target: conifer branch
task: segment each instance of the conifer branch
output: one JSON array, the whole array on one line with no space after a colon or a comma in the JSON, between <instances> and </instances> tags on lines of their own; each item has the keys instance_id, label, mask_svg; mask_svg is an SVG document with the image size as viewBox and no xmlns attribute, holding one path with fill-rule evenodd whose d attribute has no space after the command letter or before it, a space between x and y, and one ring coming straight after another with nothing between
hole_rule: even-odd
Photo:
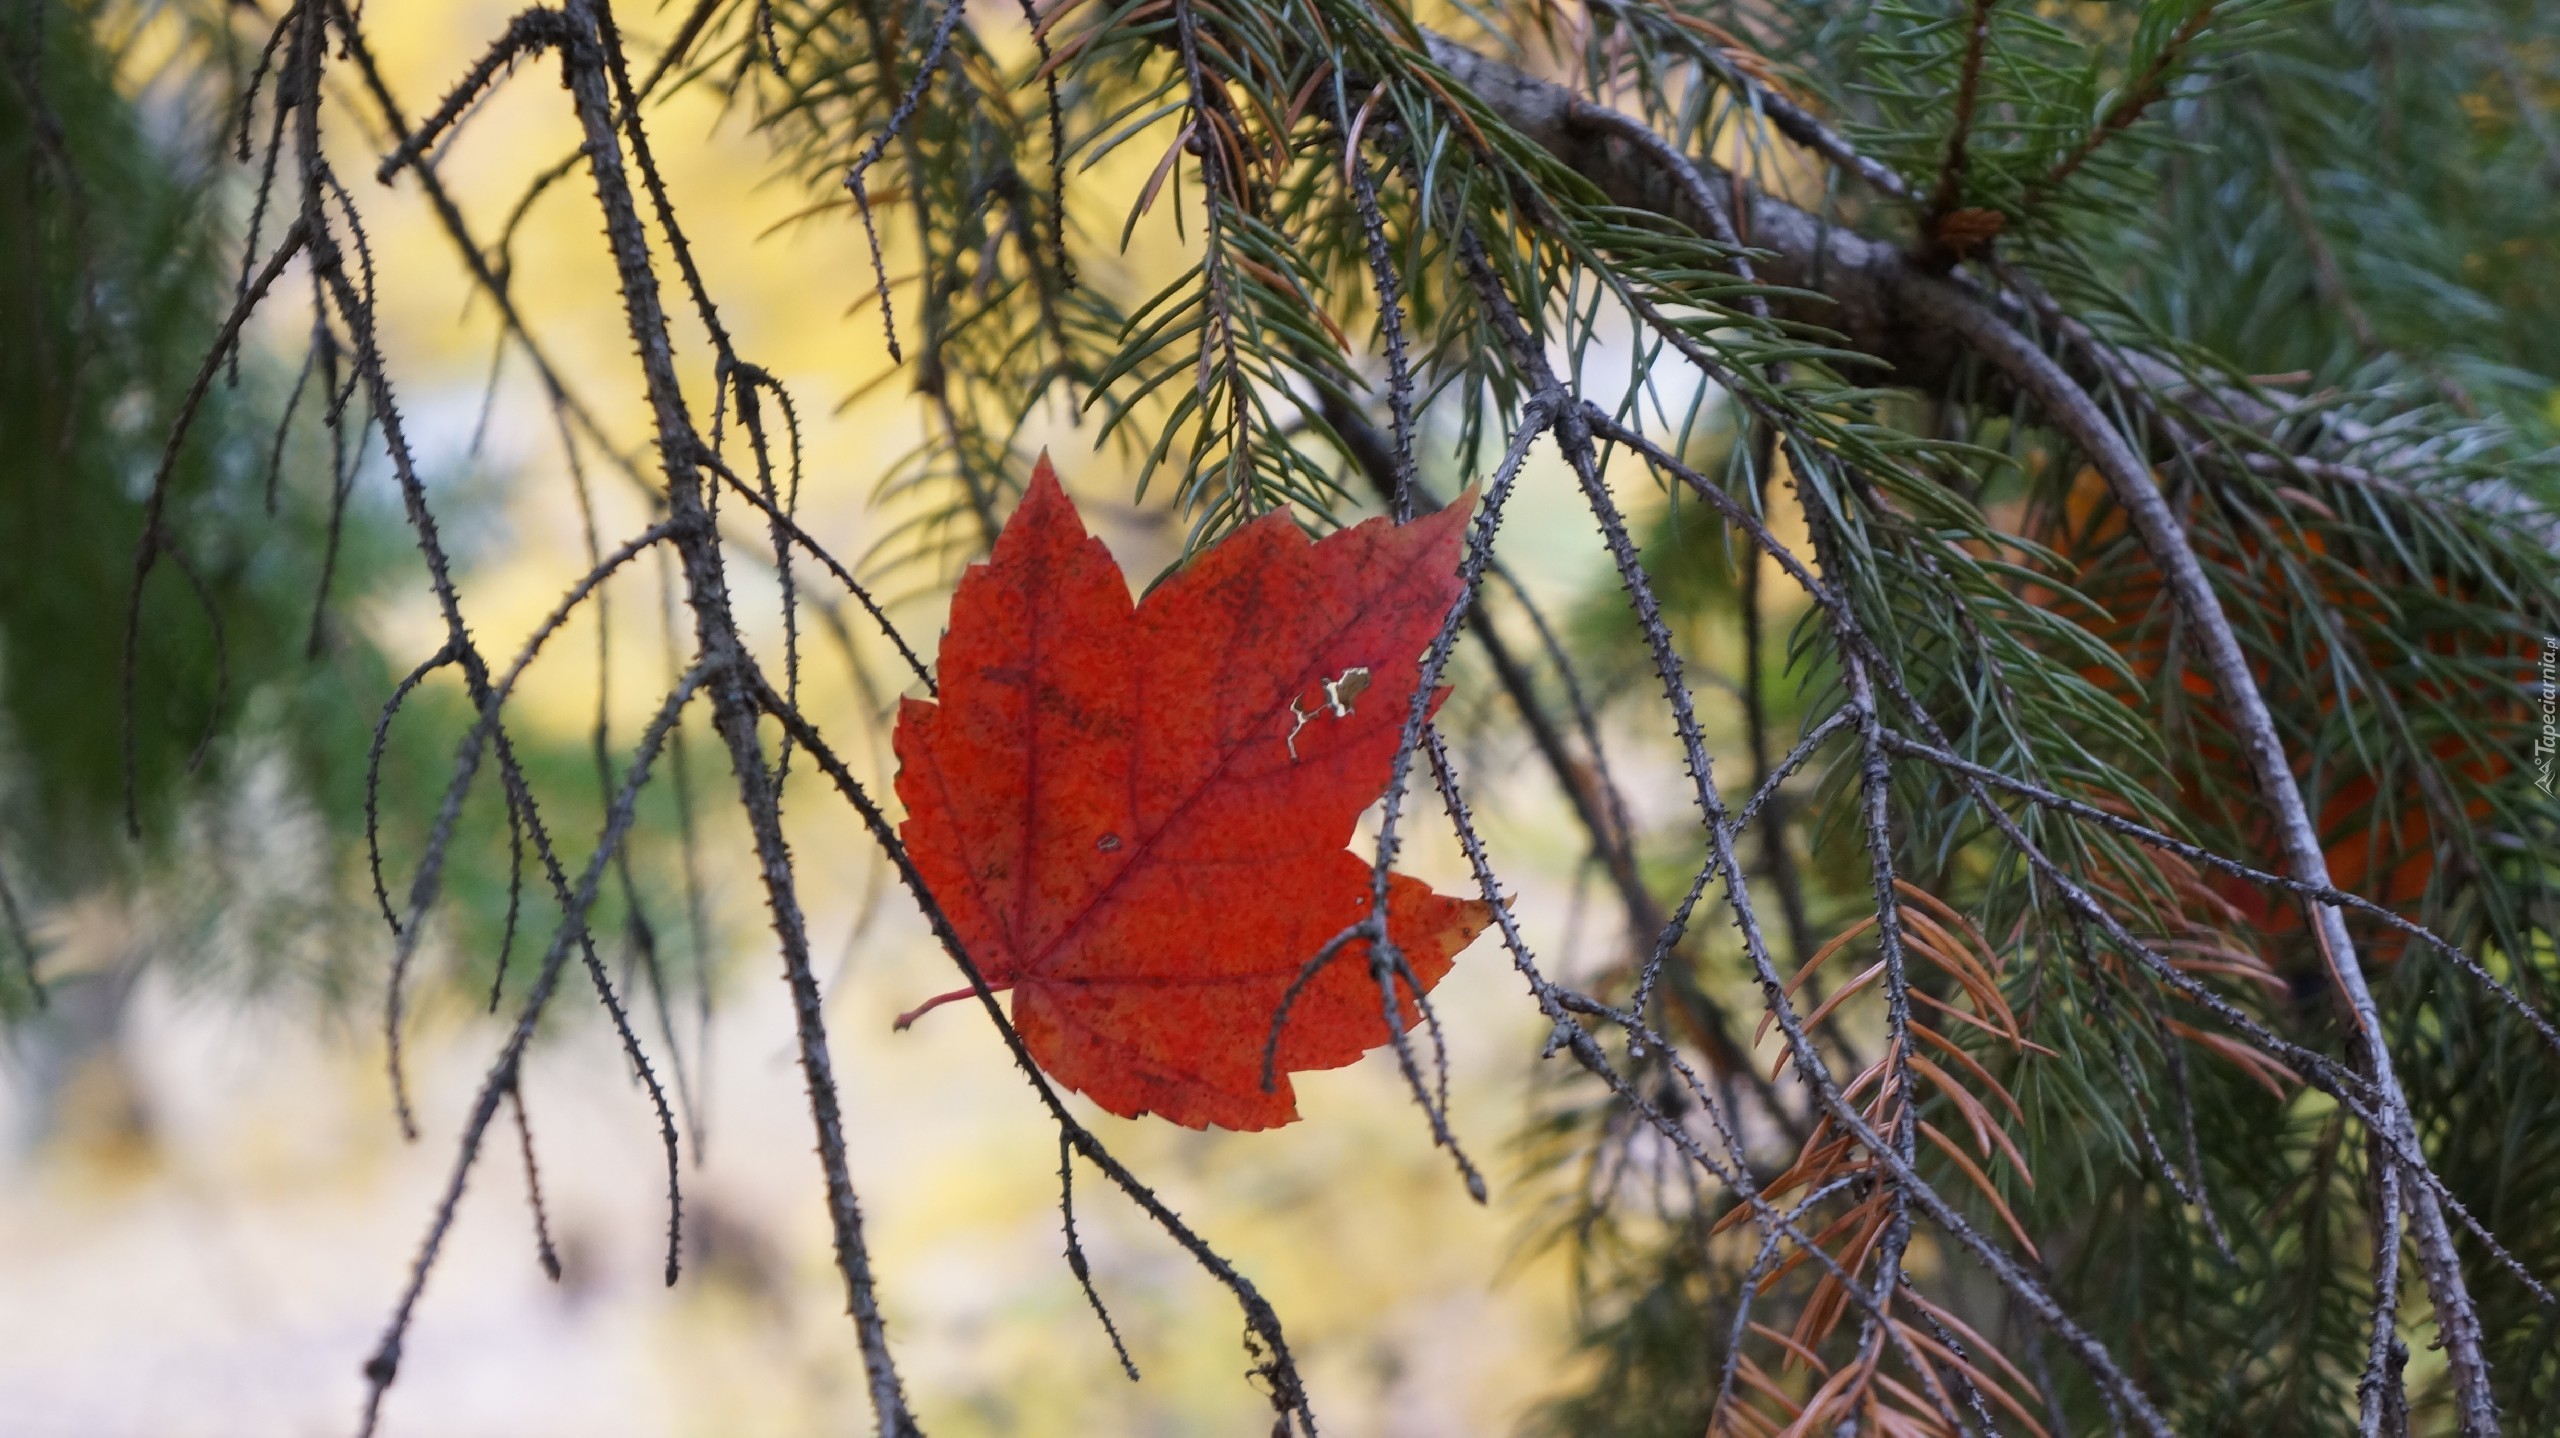
<instances>
[{"instance_id":1,"label":"conifer branch","mask_svg":"<svg viewBox=\"0 0 2560 1438\"><path fill-rule=\"evenodd\" d=\"M2174 596L2181 618L2202 650L2225 720L2230 724L2279 835L2290 876L2307 885L2332 888L2325 851L2292 763L2236 633L2185 531L2149 469L2092 399L2039 347L1949 286L1915 278L1906 291L1916 313L1935 319L1973 344L1987 361L1999 367L2097 465ZM2429 1188L2410 1193L2410 1209L2441 1335L2455 1374L2465 1435L2497 1432L2479 1321L2447 1223ZM2381 1016L2339 908L2319 902L2311 906L2312 921L2339 994L2356 1024L2365 1077L2374 1086L2380 1118L2402 1152L2419 1149L2418 1129L2390 1056Z\"/></svg>"}]
</instances>

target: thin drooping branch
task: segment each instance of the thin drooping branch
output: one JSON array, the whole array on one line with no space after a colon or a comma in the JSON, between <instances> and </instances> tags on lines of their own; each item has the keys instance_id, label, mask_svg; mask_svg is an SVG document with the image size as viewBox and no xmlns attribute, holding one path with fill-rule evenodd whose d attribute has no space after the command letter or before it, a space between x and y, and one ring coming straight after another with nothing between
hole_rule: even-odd
<instances>
[{"instance_id":1,"label":"thin drooping branch","mask_svg":"<svg viewBox=\"0 0 2560 1438\"><path fill-rule=\"evenodd\" d=\"M1102 1326L1121 1368L1131 1382L1141 1381L1140 1374L1112 1317L1093 1281L1091 1269L1076 1228L1073 1201L1073 1168L1074 1150L1071 1142L1062 1132L1060 1140L1060 1205L1065 1244L1064 1255L1087 1300L1089 1306Z\"/></svg>"},{"instance_id":2,"label":"thin drooping branch","mask_svg":"<svg viewBox=\"0 0 2560 1438\"><path fill-rule=\"evenodd\" d=\"M1422 660L1415 691L1409 699L1387 785L1372 869L1369 906L1364 916L1333 936L1306 961L1277 1006L1265 1040L1262 1081L1267 1090L1274 1081L1279 1042L1298 996L1355 940L1366 943L1389 1037L1408 1085L1431 1126L1436 1145L1449 1149L1471 1196L1480 1204L1488 1199L1485 1183L1448 1126L1445 1058L1438 1093L1426 1089L1411 1053L1395 989L1403 985L1426 1020L1437 1026L1423 988L1389 935L1389 875L1402 843L1399 831L1412 761L1429 726L1432 706L1456 641L1475 602L1508 499L1533 444L1544 436L1564 397L1552 389L1530 398L1487 487L1470 527L1460 569L1461 588Z\"/></svg>"},{"instance_id":3,"label":"thin drooping branch","mask_svg":"<svg viewBox=\"0 0 2560 1438\"><path fill-rule=\"evenodd\" d=\"M1542 1057L1562 1049L1607 1085L1614 1097L1685 1159L1725 1184L1744 1203L1763 1235L1764 1251L1785 1239L1833 1277L1851 1305L1870 1317L1882 1317L1875 1297L1815 1238L1800 1226L1801 1213L1838 1188L1826 1184L1790 1209L1781 1209L1760 1189L1732 1124L1713 1091L1667 1041L1632 1012L1609 1008L1552 982L1541 973L1507 908L1499 904L1500 887L1444 749L1435 733L1426 737L1443 799L1484 897L1496 905L1494 921L1506 949L1553 1028ZM1721 1161L1684 1126L1634 1087L1609 1059L1593 1033L1574 1020L1577 1014L1601 1018L1625 1031L1632 1049L1661 1056L1709 1121L1727 1157ZM2031 1310L2058 1323L2065 1337L2105 1361L2105 1350L2073 1325L2041 1292L2024 1296ZM1883 1330L1925 1382L1930 1381L1930 1363L1912 1350L1902 1326L1887 1321ZM2129 1393L2137 1414L2148 1412L2143 1399L2111 1366L2100 1371L2112 1398ZM1828 1102L1846 1103L1826 1071L1805 1071ZM1941 1392L1929 1394L1952 1427L1961 1430ZM1781 993L1779 1015L1790 1027L1797 1021ZM1734 824L1721 826L1728 858ZM1957 1237L1978 1243L1968 1227ZM1801 1046L1803 1033L1791 1027L1790 1035ZM2165 1438L2167 1430L2154 1423L2151 1431ZM1897 1177L1917 1182L1907 1170Z\"/></svg>"},{"instance_id":4,"label":"thin drooping branch","mask_svg":"<svg viewBox=\"0 0 2560 1438\"><path fill-rule=\"evenodd\" d=\"M177 459L226 353L237 343L244 325L289 263L300 255L312 237L307 218L296 218L254 278L245 285L208 350L174 418L145 503L128 599L121 672L124 803L128 834L140 838L137 695L142 606L146 584L158 561L165 557L183 569L203 606L217 652L217 684L207 734L218 720L229 681L223 617L186 558L164 517Z\"/></svg>"},{"instance_id":5,"label":"thin drooping branch","mask_svg":"<svg viewBox=\"0 0 2560 1438\"><path fill-rule=\"evenodd\" d=\"M749 821L795 1012L801 1060L815 1123L837 1259L862 1350L877 1430L882 1438L908 1438L922 1432L910 1412L888 1344L844 1144L843 1127L818 990L772 778L757 733L756 670L731 613L717 527L707 512L699 459L707 447L697 435L681 389L645 232L623 166L622 138L614 122L601 15L588 0L570 0L565 13L571 28L562 46L564 70L587 143L589 165L619 277L626 316L638 351L666 478L669 521L712 697L715 729L728 747L742 807Z\"/></svg>"},{"instance_id":6,"label":"thin drooping branch","mask_svg":"<svg viewBox=\"0 0 2560 1438\"><path fill-rule=\"evenodd\" d=\"M811 555L843 586L890 641L909 670L929 694L935 692L936 682L932 673L893 624L875 598L836 557L771 500L707 450L700 456L702 463L765 516L780 540L796 546ZM785 545L777 542L777 554L786 554Z\"/></svg>"},{"instance_id":7,"label":"thin drooping branch","mask_svg":"<svg viewBox=\"0 0 2560 1438\"><path fill-rule=\"evenodd\" d=\"M511 819L531 840L550 889L620 1043L655 1111L667 1160L669 1213L666 1277L674 1283L681 1249L681 1199L677 1181L678 1145L670 1107L605 971L584 916L593 899L578 901L501 719L504 700L462 617L451 571L403 426L374 328L373 312L347 276L342 256L324 226L316 226L311 249L314 268L353 335L357 378L369 391L419 551L424 557L455 658L480 716L461 745L442 806L412 884L411 919L399 936L400 964L422 929L421 920L433 901L459 809L485 748L494 749ZM368 1398L367 1428L395 1369L402 1319L385 1341L388 1363L368 1366L369 1379L380 1368ZM304 116L302 142L306 168L323 170L314 119ZM296 43L317 85L317 35ZM466 1135L463 1170L476 1152L485 1120ZM522 652L504 681L511 686L534 655Z\"/></svg>"},{"instance_id":8,"label":"thin drooping branch","mask_svg":"<svg viewBox=\"0 0 2560 1438\"><path fill-rule=\"evenodd\" d=\"M395 1105L404 1133L416 1137L401 1055L406 974L423 931L423 918L439 893L441 870L462 806L486 746L495 738L503 745L500 716L518 681L541 653L545 645L621 566L668 537L662 524L648 529L596 563L530 634L507 671L481 695L481 716L467 733L422 859L411 885L409 921L404 925L385 908L385 916L397 941L385 992L385 1028L388 1069ZM377 770L391 719L405 696L429 673L454 659L455 645L449 638L445 647L397 686L377 725L368 778ZM378 899L382 897L379 846L368 837ZM520 799L510 792L511 817Z\"/></svg>"},{"instance_id":9,"label":"thin drooping branch","mask_svg":"<svg viewBox=\"0 0 2560 1438\"><path fill-rule=\"evenodd\" d=\"M522 60L543 48L560 43L565 35L564 17L556 10L535 8L519 12L432 114L410 131L376 169L376 181L387 184L435 148L437 143L481 98L486 90Z\"/></svg>"},{"instance_id":10,"label":"thin drooping branch","mask_svg":"<svg viewBox=\"0 0 2560 1438\"><path fill-rule=\"evenodd\" d=\"M1962 199L1971 157L1970 146L1996 0L1972 0L1953 101L1949 134L1922 226L1927 241L1942 259L1950 256L1940 229Z\"/></svg>"},{"instance_id":11,"label":"thin drooping branch","mask_svg":"<svg viewBox=\"0 0 2560 1438\"><path fill-rule=\"evenodd\" d=\"M2140 961L2156 978L2239 1032L2251 1045L2289 1065L2371 1128L2376 1143L2424 1193L2453 1212L2529 1290L2539 1295L2547 1291L2455 1202L2426 1164L2414 1137L2390 1122L2370 1078L2347 1071L2326 1057L2285 1040L2212 993L2127 929L2117 917L2058 866L1988 796L1986 784L1961 765L1948 770L1968 787L1987 818L2078 914L2101 929L2120 950ZM1694 492L1718 507L1788 571L1831 617L1847 653L1872 652L1848 610L1747 513L1705 479L1644 438L1594 409L1583 411L1594 429L1643 453L1649 463L1680 478ZM1947 741L1887 665L1878 671L1892 695L1943 752ZM1774 971L1763 971L1774 1015L1793 1041L1796 1021L1775 984ZM1990 1258L1986 1249L1965 1243L1997 1273L2008 1260ZM1844 1125L1872 1144L1871 1132L1861 1123ZM2041 1315L2044 1309L2031 1299L2027 1307Z\"/></svg>"},{"instance_id":12,"label":"thin drooping branch","mask_svg":"<svg viewBox=\"0 0 2560 1438\"><path fill-rule=\"evenodd\" d=\"M2401 1169L2374 1145L2371 1178L2376 1190L2373 1247L2374 1293L2367 1362L2358 1382L2358 1438L2381 1438L2384 1433L2406 1434L2405 1398L2399 1372L2408 1355L2397 1334L2402 1236Z\"/></svg>"},{"instance_id":13,"label":"thin drooping branch","mask_svg":"<svg viewBox=\"0 0 2560 1438\"><path fill-rule=\"evenodd\" d=\"M1598 465L1594 433L1641 441L1595 407L1577 402L1558 420L1558 439L1602 529L1644 633L1680 737L1714 864L1768 1014L1777 1022L1799 1076L1812 1087L1826 1117L1865 1150L1899 1203L1914 1204L1937 1228L1975 1258L2016 1302L2066 1343L2110 1396L2158 1438L2169 1438L2168 1424L2106 1346L2068 1315L2036 1276L1977 1230L1918 1173L1911 1143L1917 1116L1903 1112L1894 1138L1878 1132L1850 1101L1819 1054L1768 951L1734 842L1737 828L1712 779L1712 765L1646 571L1634 553ZM1555 386L1553 369L1469 232L1459 238L1466 275L1522 373L1533 385ZM1766 551L1781 559L1818 601L1828 594L1752 517L1738 516ZM1845 1291L1866 1301L1874 1338L1900 1341L1900 1327L1882 1320L1881 1303L1894 1289L1882 1285L1868 1294L1844 1277ZM1827 603L1845 657L1856 659L1868 652L1846 607ZM1889 835L1876 832L1877 810L1871 805L1867 840L1882 883L1890 884ZM1873 711L1874 695L1860 686L1850 700ZM1869 754L1881 752L1874 722L1865 724ZM1713 496L1731 514L1731 499L1716 491ZM1894 903L1889 890L1879 904Z\"/></svg>"},{"instance_id":14,"label":"thin drooping branch","mask_svg":"<svg viewBox=\"0 0 2560 1438\"><path fill-rule=\"evenodd\" d=\"M625 475L635 490L655 504L662 501L641 469L608 433L540 343L516 306L505 270L494 266L429 158L422 158L405 172L418 182L442 231L447 235L479 293L488 297L496 309L502 326L533 366L551 404ZM410 125L344 0L328 0L333 23L372 100L380 122L396 135L408 134ZM559 168L563 174L585 159L583 146Z\"/></svg>"},{"instance_id":15,"label":"thin drooping branch","mask_svg":"<svg viewBox=\"0 0 2560 1438\"><path fill-rule=\"evenodd\" d=\"M19 974L36 1006L42 1009L48 1002L48 989L38 969L40 954L16 893L8 879L5 855L0 855L0 936L5 936L16 952Z\"/></svg>"},{"instance_id":16,"label":"thin drooping branch","mask_svg":"<svg viewBox=\"0 0 2560 1438\"><path fill-rule=\"evenodd\" d=\"M1314 1414L1277 1315L1255 1286L1182 1220L1069 1111L1024 1044L997 997L917 869L887 815L804 715L759 679L757 696L762 706L798 742L853 808L916 902L941 947L959 969L1021 1071L1075 1153L1092 1163L1237 1300L1251 1337L1267 1351L1259 1370L1272 1385L1270 1397L1285 1422L1292 1418L1301 1426L1300 1438L1316 1438Z\"/></svg>"},{"instance_id":17,"label":"thin drooping branch","mask_svg":"<svg viewBox=\"0 0 2560 1438\"><path fill-rule=\"evenodd\" d=\"M886 345L893 363L903 363L904 355L896 332L883 251L874 222L872 201L865 183L866 174L892 143L907 135L908 126L930 83L942 67L964 7L963 0L947 0L913 75L880 130L846 170L842 183L854 200L862 220L869 249ZM879 57L885 71L892 54L885 51Z\"/></svg>"},{"instance_id":18,"label":"thin drooping branch","mask_svg":"<svg viewBox=\"0 0 2560 1438\"><path fill-rule=\"evenodd\" d=\"M1990 783L1976 776L1980 766L1961 763L1945 767L1996 828L2077 913L2149 968L2160 981L2239 1033L2247 1042L2294 1069L2315 1086L2342 1099L2360 1117L2368 1114L2369 1083L2330 1057L2287 1040L2182 971L2125 927L2124 922L2070 875L1989 798ZM1585 408L1586 418L1596 433L1624 445L1714 507L1774 560L1819 606L1845 649L1870 657L1876 682L1917 727L1934 751L1947 752L1950 741L1931 713L1909 690L1891 662L1879 652L1843 599L1815 577L1809 565L1768 532L1765 524L1708 480L1644 436L1594 408ZM1879 735L1889 748L1897 742L1892 730Z\"/></svg>"},{"instance_id":19,"label":"thin drooping branch","mask_svg":"<svg viewBox=\"0 0 2560 1438\"><path fill-rule=\"evenodd\" d=\"M663 497L632 457L607 432L518 310L508 280L510 269L505 259L514 227L532 200L587 159L583 143L534 182L511 215L495 251L500 260L494 264L437 174L432 160L423 158L405 171L421 183L437 222L453 246L477 290L495 305L502 331L532 364L564 432L572 430L598 449L653 508L663 506ZM330 0L333 15L383 124L395 134L408 134L408 124L368 46L339 0ZM801 543L838 577L915 671L922 667L874 599L831 555L812 547L807 535L784 515L775 526ZM636 98L646 98L712 8L706 3L691 14L675 49L662 56L659 69L637 87ZM832 619L835 602L820 599L821 609ZM788 564L778 551L773 560L778 572ZM736 364L735 354L723 354L723 364ZM715 342L726 344L714 320ZM763 497L750 493L751 503Z\"/></svg>"},{"instance_id":20,"label":"thin drooping branch","mask_svg":"<svg viewBox=\"0 0 2560 1438\"><path fill-rule=\"evenodd\" d=\"M414 944L418 915L432 899L455 813L485 745L493 739L506 796L511 834L529 835L561 914L571 916L574 894L502 724L487 670L462 615L449 561L410 448L374 326L374 268L355 205L334 175L320 142L317 106L322 91L327 15L315 4L296 4L278 23L271 47L286 55L275 102L288 111L300 182L301 209L290 233L299 236L314 286L313 325L328 399L323 413L333 439L333 478L350 472L342 441L345 406L362 390L370 424L377 424L446 635L446 646L483 718L467 736L412 893L420 898L400 944ZM668 1281L673 1282L680 1252L681 1199L677 1184L677 1139L669 1106L581 920L574 923L575 940L606 1013L655 1111L669 1165ZM402 1318L372 1366L369 1415L396 1368ZM341 384L330 320L333 311L346 328L351 368ZM332 204L354 238L357 272L351 275L331 218ZM172 556L202 595L202 584L180 553ZM272 129L275 144L284 145L288 126L282 116ZM466 1141L466 1161L480 1141L477 1128ZM244 312L235 309L229 332L235 337ZM512 941L515 887L511 884L509 937Z\"/></svg>"},{"instance_id":21,"label":"thin drooping branch","mask_svg":"<svg viewBox=\"0 0 2560 1438\"><path fill-rule=\"evenodd\" d=\"M562 907L561 919L499 1056L484 1079L457 1146L455 1162L408 1280L384 1335L363 1369L368 1386L361 1432L370 1436L378 1421L382 1401L399 1369L409 1325L457 1214L462 1194L502 1100L516 1091L524 1056L571 952L586 936L586 916L591 912L606 872L634 822L638 797L646 783L659 748L704 680L699 666L679 682L640 737L622 787L609 808L596 850Z\"/></svg>"},{"instance_id":22,"label":"thin drooping branch","mask_svg":"<svg viewBox=\"0 0 2560 1438\"><path fill-rule=\"evenodd\" d=\"M522 1096L522 1074L518 1072L506 1091L510 1114L518 1134L520 1155L525 1171L528 1204L536 1241L537 1258L547 1277L556 1283L563 1277L562 1264L551 1236L547 1209L542 1194L539 1167L527 1109Z\"/></svg>"},{"instance_id":23,"label":"thin drooping branch","mask_svg":"<svg viewBox=\"0 0 2560 1438\"><path fill-rule=\"evenodd\" d=\"M2034 804L2118 834L2181 859L2257 885L2289 893L2309 902L2346 908L2426 944L2527 1023L2556 1054L2560 1054L2560 1029L2518 992L2491 973L2481 961L2435 931L2373 901L2336 888L2262 870L2103 809L1975 763L1943 749L1888 730L1881 737L1887 747L1982 784L2016 794Z\"/></svg>"},{"instance_id":24,"label":"thin drooping branch","mask_svg":"<svg viewBox=\"0 0 2560 1438\"><path fill-rule=\"evenodd\" d=\"M1605 755L1587 711L1579 716L1591 767L1586 772L1569 753L1554 720L1536 694L1530 676L1481 604L1469 607L1467 621L1473 644L1482 651L1586 834L1626 913L1632 941L1640 952L1650 952L1671 925L1667 915L1638 872L1623 800L1608 777ZM1419 481L1408 479L1392 442L1339 396L1325 395L1322 413L1382 500L1392 503L1400 492L1414 495L1420 508L1436 508L1439 502L1421 490ZM1800 1139L1795 1120L1735 1038L1730 1018L1712 996L1697 990L1682 992L1683 1007L1698 1011L1693 1036L1720 1072L1741 1076L1753 1084L1768 1111Z\"/></svg>"},{"instance_id":25,"label":"thin drooping branch","mask_svg":"<svg viewBox=\"0 0 2560 1438\"><path fill-rule=\"evenodd\" d=\"M1737 616L1743 639L1742 695L1746 748L1756 789L1768 783L1770 772L1768 745L1768 690L1773 681L1764 653L1767 625L1762 594L1766 559L1755 547L1745 550L1738 563ZM1793 960L1800 965L1816 951L1802 875L1797 868L1789 838L1791 805L1777 794L1763 832L1762 862L1776 890ZM1765 512L1776 454L1775 430L1763 425L1751 450L1754 505ZM1843 1051L1851 1067L1863 1067L1853 1047ZM1809 995L1818 1006L1823 996L1818 986Z\"/></svg>"},{"instance_id":26,"label":"thin drooping branch","mask_svg":"<svg viewBox=\"0 0 2560 1438\"><path fill-rule=\"evenodd\" d=\"M2079 141L2033 187L2038 195L2057 189L2113 139L2132 126L2165 95L2180 59L2216 16L2220 0L2206 0L2164 40L2139 77L2126 87Z\"/></svg>"}]
</instances>

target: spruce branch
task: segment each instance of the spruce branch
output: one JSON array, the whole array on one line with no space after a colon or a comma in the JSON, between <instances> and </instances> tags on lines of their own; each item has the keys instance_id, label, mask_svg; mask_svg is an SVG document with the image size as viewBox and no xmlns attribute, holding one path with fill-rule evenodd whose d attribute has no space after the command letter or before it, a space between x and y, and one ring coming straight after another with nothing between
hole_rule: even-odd
<instances>
[{"instance_id":1,"label":"spruce branch","mask_svg":"<svg viewBox=\"0 0 2560 1438\"><path fill-rule=\"evenodd\" d=\"M2328 860L2291 760L2232 624L2167 498L2111 420L2048 354L1953 287L1915 279L1906 293L1916 309L1975 345L1987 361L2000 367L2099 468L2171 591L2190 636L2200 647L2221 705L2279 834L2290 876L2305 884L2331 888ZM2439 1327L2461 1397L2463 1433L2487 1435L2499 1431L2479 1322L2448 1224L2431 1191L2422 1187L2410 1195L2410 1212ZM2388 1051L2381 1016L2339 908L2322 902L2312 906L2312 921L2339 994L2355 1022L2364 1071L2389 1137L2406 1153L2419 1149L2418 1127Z\"/></svg>"}]
</instances>

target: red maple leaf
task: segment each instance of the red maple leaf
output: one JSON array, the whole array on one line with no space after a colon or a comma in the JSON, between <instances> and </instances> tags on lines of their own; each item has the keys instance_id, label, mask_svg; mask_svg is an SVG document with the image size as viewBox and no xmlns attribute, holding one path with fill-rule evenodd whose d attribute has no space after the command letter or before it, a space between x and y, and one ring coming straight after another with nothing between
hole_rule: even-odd
<instances>
[{"instance_id":1,"label":"red maple leaf","mask_svg":"<svg viewBox=\"0 0 2560 1438\"><path fill-rule=\"evenodd\" d=\"M1212 548L1137 604L1106 547L1089 536L1044 456L991 558L963 575L940 652L938 700L905 700L895 730L903 843L990 986L1011 991L1012 1018L1031 1054L1049 1075L1124 1117L1151 1112L1188 1127L1271 1128L1298 1116L1286 1072L1344 1066L1389 1037L1365 942L1349 944L1291 1004L1269 1092L1262 1085L1266 1043L1284 994L1323 943L1369 911L1371 864L1347 850L1358 816L1384 791L1426 648L1458 594L1464 505L1401 526L1377 519L1312 542L1285 515L1267 515ZM1492 916L1484 902L1441 897L1417 880L1391 875L1387 929L1426 991Z\"/></svg>"}]
</instances>

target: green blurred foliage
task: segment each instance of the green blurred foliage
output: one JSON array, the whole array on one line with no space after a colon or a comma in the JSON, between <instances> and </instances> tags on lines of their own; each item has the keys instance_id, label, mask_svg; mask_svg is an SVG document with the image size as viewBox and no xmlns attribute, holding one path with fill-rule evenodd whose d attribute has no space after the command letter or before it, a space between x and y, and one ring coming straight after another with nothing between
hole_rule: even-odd
<instances>
[{"instance_id":1,"label":"green blurred foliage","mask_svg":"<svg viewBox=\"0 0 2560 1438\"><path fill-rule=\"evenodd\" d=\"M226 152L243 61L214 7L108 6L94 12L44 2L10 7L0 44L0 330L0 614L0 860L22 917L90 892L155 893L171 921L153 958L233 965L228 981L256 986L297 953L313 960L299 975L341 996L388 944L363 869L367 761L380 710L407 665L379 649L364 619L424 583L398 511L388 504L362 395L341 396L340 436L328 432L323 364L296 380L297 360L260 346L261 327L218 369L169 465L163 525L182 561L164 556L131 606L145 508L171 434L234 298L238 212L249 197ZM454 841L445 916L465 991L485 992L509 922L533 925L545 889L529 852L517 870L493 771L483 768ZM377 799L394 902L447 785L472 710L448 670L421 686L388 732ZM520 731L515 742L557 838L592 832L601 813L594 760L575 739ZM286 861L308 866L293 903L249 914L226 866L256 842L224 824L273 825L302 817L319 831ZM15 934L0 936L0 1012L24 1014L35 997ZM289 321L300 270L289 270L266 301ZM610 934L628 918L611 899L598 927ZM176 52L145 75L135 56ZM510 904L513 872L525 878L525 903ZM214 942L222 924L251 942Z\"/></svg>"}]
</instances>

